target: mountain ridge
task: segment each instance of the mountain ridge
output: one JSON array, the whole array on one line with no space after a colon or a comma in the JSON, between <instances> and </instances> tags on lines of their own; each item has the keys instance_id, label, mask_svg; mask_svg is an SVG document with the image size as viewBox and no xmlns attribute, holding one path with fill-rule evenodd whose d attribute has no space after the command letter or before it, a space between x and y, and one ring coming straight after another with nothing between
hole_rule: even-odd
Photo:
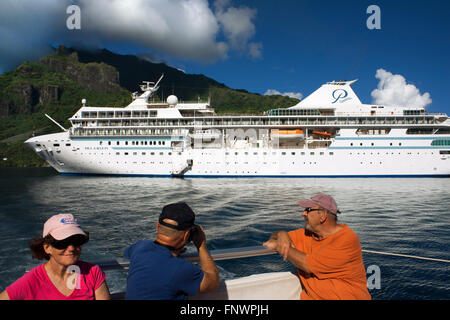
<instances>
[{"instance_id":1,"label":"mountain ridge","mask_svg":"<svg viewBox=\"0 0 450 320\"><path fill-rule=\"evenodd\" d=\"M120 55L104 49L96 52L59 46L53 54L49 55L36 62L25 62L14 70L0 75L0 159L7 159L0 162L0 167L41 166L45 163L22 143L33 134L44 134L56 132L60 130L44 116L45 112L65 127L71 127L68 119L81 107L81 99L87 99L89 106L123 107L132 102L131 93L137 89L143 80L155 81L164 73L161 89L155 95L156 100L162 100L173 92L183 101L211 100L211 104L218 114L261 114L265 111L273 108L288 107L296 104L299 100L283 96L264 96L242 90L231 89L222 83L202 75L187 74L163 63L153 63L133 55Z\"/></svg>"}]
</instances>

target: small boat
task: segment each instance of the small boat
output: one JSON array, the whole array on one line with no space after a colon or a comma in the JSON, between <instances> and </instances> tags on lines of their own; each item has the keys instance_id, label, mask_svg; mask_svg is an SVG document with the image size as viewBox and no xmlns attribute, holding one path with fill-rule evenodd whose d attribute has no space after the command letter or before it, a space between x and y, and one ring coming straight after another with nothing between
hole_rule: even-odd
<instances>
[{"instance_id":1,"label":"small boat","mask_svg":"<svg viewBox=\"0 0 450 320\"><path fill-rule=\"evenodd\" d=\"M296 130L272 130L271 135L273 136L271 137L276 137L280 139L304 139L304 133L303 131L299 129L294 129Z\"/></svg>"},{"instance_id":2,"label":"small boat","mask_svg":"<svg viewBox=\"0 0 450 320\"><path fill-rule=\"evenodd\" d=\"M189 300L299 300L302 289L301 282L296 272L285 271L283 272L274 272L255 274L249 276L232 279L221 280L218 289L212 292L204 293L199 293L193 296L189 296ZM210 253L214 261L261 256L275 254L276 252L262 246L254 246L250 247L211 250ZM93 262L101 267L103 271L120 269L128 271L130 264L130 260L123 258L118 258L111 261L97 262ZM199 262L198 254L194 253L190 253L181 255L181 257L192 262ZM121 300L125 299L125 292L110 293L113 300Z\"/></svg>"}]
</instances>

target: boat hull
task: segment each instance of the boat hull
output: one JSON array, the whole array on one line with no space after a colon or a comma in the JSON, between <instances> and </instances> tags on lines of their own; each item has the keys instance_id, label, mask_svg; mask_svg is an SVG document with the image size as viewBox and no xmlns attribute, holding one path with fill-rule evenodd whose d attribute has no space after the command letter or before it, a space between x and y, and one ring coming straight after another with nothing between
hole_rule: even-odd
<instances>
[{"instance_id":1,"label":"boat hull","mask_svg":"<svg viewBox=\"0 0 450 320\"><path fill-rule=\"evenodd\" d=\"M140 176L155 177L170 177L180 171L184 177L409 177L450 176L450 154L440 154L441 147L430 146L430 138L414 139L396 139L397 146L390 146L389 140L337 138L329 147L312 149L304 148L275 149L269 148L253 148L175 149L170 147L170 137L166 137L167 144L126 146L116 144L116 139L71 139L67 132L28 139L26 144L61 174ZM358 147L350 147L349 142ZM115 142L109 145L109 140Z\"/></svg>"}]
</instances>

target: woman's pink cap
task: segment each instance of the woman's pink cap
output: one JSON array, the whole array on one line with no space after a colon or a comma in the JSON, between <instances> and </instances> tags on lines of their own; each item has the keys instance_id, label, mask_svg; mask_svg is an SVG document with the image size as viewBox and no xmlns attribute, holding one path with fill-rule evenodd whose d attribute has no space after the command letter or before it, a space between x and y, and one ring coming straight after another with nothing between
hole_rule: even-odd
<instances>
[{"instance_id":1,"label":"woman's pink cap","mask_svg":"<svg viewBox=\"0 0 450 320\"><path fill-rule=\"evenodd\" d=\"M86 234L80 227L76 220L72 214L59 214L53 216L46 221L44 225L43 232L43 238L49 234L57 240L62 240L67 238L73 235L79 234L86 235Z\"/></svg>"}]
</instances>

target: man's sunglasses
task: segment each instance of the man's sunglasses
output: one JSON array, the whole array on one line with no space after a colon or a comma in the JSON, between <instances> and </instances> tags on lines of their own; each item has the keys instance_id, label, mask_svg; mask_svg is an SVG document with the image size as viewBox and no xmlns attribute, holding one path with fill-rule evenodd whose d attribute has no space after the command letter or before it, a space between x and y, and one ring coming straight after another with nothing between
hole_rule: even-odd
<instances>
[{"instance_id":1,"label":"man's sunglasses","mask_svg":"<svg viewBox=\"0 0 450 320\"><path fill-rule=\"evenodd\" d=\"M51 246L59 250L61 250L65 249L69 246L72 245L75 247L80 247L87 242L89 238L83 235L75 235L62 240L56 240L51 243Z\"/></svg>"},{"instance_id":2,"label":"man's sunglasses","mask_svg":"<svg viewBox=\"0 0 450 320\"><path fill-rule=\"evenodd\" d=\"M317 209L309 208L304 208L304 212L305 211L308 213L312 211L319 211L324 209L322 208L315 208ZM327 212L336 216L336 213L333 213L329 211ZM338 213L340 213L339 209L337 212Z\"/></svg>"},{"instance_id":3,"label":"man's sunglasses","mask_svg":"<svg viewBox=\"0 0 450 320\"><path fill-rule=\"evenodd\" d=\"M304 212L305 210L308 214L309 213L312 211L318 211L323 209L321 208L315 208L307 207L309 208L304 208Z\"/></svg>"}]
</instances>

